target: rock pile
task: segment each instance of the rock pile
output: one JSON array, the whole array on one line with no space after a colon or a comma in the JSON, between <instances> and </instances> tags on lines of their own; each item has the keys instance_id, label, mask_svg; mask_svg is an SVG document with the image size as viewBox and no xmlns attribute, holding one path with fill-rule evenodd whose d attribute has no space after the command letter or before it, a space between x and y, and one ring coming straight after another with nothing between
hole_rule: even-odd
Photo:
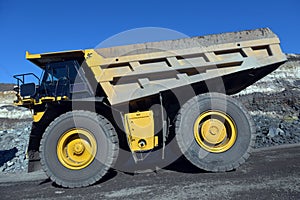
<instances>
[{"instance_id":1,"label":"rock pile","mask_svg":"<svg viewBox=\"0 0 300 200\"><path fill-rule=\"evenodd\" d=\"M26 151L28 144L31 127L32 120L31 113L28 109L20 107L16 107L12 105L15 98L15 93L11 91L4 92L0 92L0 173L17 172L23 172L27 170L28 161L26 157Z\"/></svg>"},{"instance_id":2,"label":"rock pile","mask_svg":"<svg viewBox=\"0 0 300 200\"><path fill-rule=\"evenodd\" d=\"M31 127L31 120L29 119L24 120L12 119L0 119L0 125L1 123L0 130L0 172L23 172L27 170L28 161L26 157L26 151L28 144Z\"/></svg>"},{"instance_id":3,"label":"rock pile","mask_svg":"<svg viewBox=\"0 0 300 200\"><path fill-rule=\"evenodd\" d=\"M263 147L292 143L300 143L300 114L299 116L300 108L300 91L289 91L285 90L285 91L268 95L259 93L250 94L239 97L239 100L242 101L249 111L253 118L257 127L256 148Z\"/></svg>"},{"instance_id":4,"label":"rock pile","mask_svg":"<svg viewBox=\"0 0 300 200\"><path fill-rule=\"evenodd\" d=\"M31 118L32 115L30 110L27 109L23 107L17 107L10 105L4 105L0 107L0 118L3 119L26 119Z\"/></svg>"},{"instance_id":5,"label":"rock pile","mask_svg":"<svg viewBox=\"0 0 300 200\"><path fill-rule=\"evenodd\" d=\"M257 131L256 148L291 143L300 143L300 65L300 55L290 54L288 56L288 61L278 69L241 92L235 96L237 98L246 106L253 118L257 127Z\"/></svg>"}]
</instances>

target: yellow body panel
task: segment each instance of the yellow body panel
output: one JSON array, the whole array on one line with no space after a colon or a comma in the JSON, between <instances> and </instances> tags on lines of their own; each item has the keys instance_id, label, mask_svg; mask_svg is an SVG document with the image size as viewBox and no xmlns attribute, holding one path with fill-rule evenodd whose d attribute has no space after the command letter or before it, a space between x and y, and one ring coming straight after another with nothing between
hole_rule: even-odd
<instances>
[{"instance_id":1,"label":"yellow body panel","mask_svg":"<svg viewBox=\"0 0 300 200\"><path fill-rule=\"evenodd\" d=\"M17 101L13 104L16 106L25 106L31 109L32 109L34 105L39 105L43 103L49 102L60 101L66 100L69 98L65 96L51 97L43 97L37 100L33 98L23 98L18 96L18 101ZM39 112L35 112L32 117L34 122L39 122L43 116L45 112L46 111L43 111Z\"/></svg>"},{"instance_id":2,"label":"yellow body panel","mask_svg":"<svg viewBox=\"0 0 300 200\"><path fill-rule=\"evenodd\" d=\"M41 54L32 54L27 51L26 52L26 59L34 59L41 58Z\"/></svg>"},{"instance_id":3,"label":"yellow body panel","mask_svg":"<svg viewBox=\"0 0 300 200\"><path fill-rule=\"evenodd\" d=\"M45 112L44 111L42 112L38 112L34 113L33 117L33 121L36 122L40 121L40 120L43 116Z\"/></svg>"},{"instance_id":4,"label":"yellow body panel","mask_svg":"<svg viewBox=\"0 0 300 200\"><path fill-rule=\"evenodd\" d=\"M153 112L151 111L146 111L142 112L138 112L125 114L125 122L126 132L129 144L131 151L145 151L153 149L154 147L158 145L158 137L154 135L154 123Z\"/></svg>"}]
</instances>

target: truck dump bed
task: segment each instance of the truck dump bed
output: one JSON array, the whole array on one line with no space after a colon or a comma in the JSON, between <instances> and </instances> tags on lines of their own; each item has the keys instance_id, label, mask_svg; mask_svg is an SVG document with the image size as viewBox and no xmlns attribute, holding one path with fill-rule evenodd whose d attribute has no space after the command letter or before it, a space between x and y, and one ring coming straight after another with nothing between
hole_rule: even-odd
<instances>
[{"instance_id":1,"label":"truck dump bed","mask_svg":"<svg viewBox=\"0 0 300 200\"><path fill-rule=\"evenodd\" d=\"M227 94L235 94L271 72L280 66L286 60L286 56L281 52L279 38L268 28L253 30L227 33L164 41L130 45L97 49L89 49L85 50L59 53L55 53L56 57L68 57L84 55L86 63L90 67L94 74L96 79L104 90L111 105L118 104L150 96L163 91L171 90L189 85L191 85L195 91L204 92L207 80L214 84L214 80L222 78L222 87L220 81L216 82L213 90L217 93L220 88L223 88ZM37 64L43 62L43 55L46 60L51 54L41 54L38 61L34 55L29 55L27 58Z\"/></svg>"}]
</instances>

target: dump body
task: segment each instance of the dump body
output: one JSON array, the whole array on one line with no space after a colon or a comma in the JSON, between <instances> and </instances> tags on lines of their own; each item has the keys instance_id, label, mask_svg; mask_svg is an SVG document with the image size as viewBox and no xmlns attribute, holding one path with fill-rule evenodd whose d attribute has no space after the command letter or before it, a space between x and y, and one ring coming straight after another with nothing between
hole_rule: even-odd
<instances>
[{"instance_id":1,"label":"dump body","mask_svg":"<svg viewBox=\"0 0 300 200\"><path fill-rule=\"evenodd\" d=\"M227 33L165 41L106 48L44 54L27 55L28 59L42 67L46 62L58 61L64 59L70 59L85 60L92 71L96 79L100 84L104 91L111 105L118 104L150 96L166 90L170 90L192 84L197 88L198 83L220 77L224 78L224 86L226 93L233 94L238 92L272 71L278 67L282 62L286 61L286 56L281 52L279 39L269 28L255 30Z\"/></svg>"}]
</instances>

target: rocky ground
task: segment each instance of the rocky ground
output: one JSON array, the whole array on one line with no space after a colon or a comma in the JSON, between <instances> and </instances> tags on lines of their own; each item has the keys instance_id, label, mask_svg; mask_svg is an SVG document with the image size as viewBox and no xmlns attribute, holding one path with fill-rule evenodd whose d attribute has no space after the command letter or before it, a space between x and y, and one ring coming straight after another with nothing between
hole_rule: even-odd
<instances>
[{"instance_id":1,"label":"rocky ground","mask_svg":"<svg viewBox=\"0 0 300 200\"><path fill-rule=\"evenodd\" d=\"M29 135L31 127L31 119L25 119L21 120L17 119L0 119L1 126L0 131L0 172L23 172L27 170L28 161L26 157L26 151L28 144Z\"/></svg>"},{"instance_id":2,"label":"rocky ground","mask_svg":"<svg viewBox=\"0 0 300 200\"><path fill-rule=\"evenodd\" d=\"M246 106L253 118L257 126L257 131L256 148L271 146L290 143L300 143L300 59L300 55L294 55L290 54L288 57L289 61L274 72L269 75L235 96ZM18 108L11 106L15 96L13 92L3 92L8 89L13 88L13 85L6 85L0 84L0 173L22 172L26 171L28 161L25 155L29 137L32 122L31 117L31 112L23 108Z\"/></svg>"},{"instance_id":3,"label":"rocky ground","mask_svg":"<svg viewBox=\"0 0 300 200\"><path fill-rule=\"evenodd\" d=\"M12 104L15 98L15 95L13 91L5 91L9 89L12 90L13 86L12 84L0 84L0 173L7 173L12 172L16 173L19 172L23 172L27 170L28 161L26 157L26 151L28 144L31 127L32 120L31 113L28 109L14 106Z\"/></svg>"},{"instance_id":4,"label":"rocky ground","mask_svg":"<svg viewBox=\"0 0 300 200\"><path fill-rule=\"evenodd\" d=\"M241 92L235 96L237 98L246 106L253 118L257 127L257 131L256 148L291 143L300 143L300 55L289 54L287 62L275 71L251 86Z\"/></svg>"},{"instance_id":5,"label":"rocky ground","mask_svg":"<svg viewBox=\"0 0 300 200\"><path fill-rule=\"evenodd\" d=\"M257 93L246 95L238 98L242 101L249 111L253 118L257 127L256 148L263 147L292 143L300 143L300 118L299 114L300 108L300 91L284 90L283 92L277 93L266 95L268 94Z\"/></svg>"}]
</instances>

